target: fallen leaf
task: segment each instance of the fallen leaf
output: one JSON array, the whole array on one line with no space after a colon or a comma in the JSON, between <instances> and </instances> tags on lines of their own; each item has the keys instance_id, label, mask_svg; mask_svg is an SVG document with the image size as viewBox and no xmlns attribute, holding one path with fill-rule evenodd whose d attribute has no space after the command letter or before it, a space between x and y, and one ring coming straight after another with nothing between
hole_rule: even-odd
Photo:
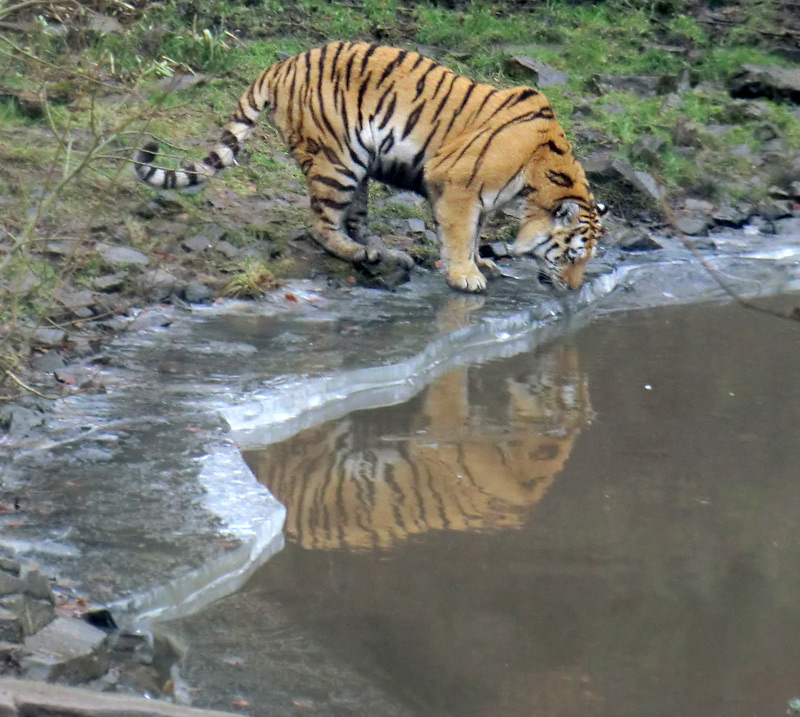
<instances>
[{"instance_id":1,"label":"fallen leaf","mask_svg":"<svg viewBox=\"0 0 800 717\"><path fill-rule=\"evenodd\" d=\"M347 277L347 281L352 284L354 284L356 283L356 279L353 275Z\"/></svg>"},{"instance_id":2,"label":"fallen leaf","mask_svg":"<svg viewBox=\"0 0 800 717\"><path fill-rule=\"evenodd\" d=\"M248 707L251 705L250 704L247 700L239 698L240 699L235 699L232 704L237 707Z\"/></svg>"},{"instance_id":3,"label":"fallen leaf","mask_svg":"<svg viewBox=\"0 0 800 717\"><path fill-rule=\"evenodd\" d=\"M436 260L434 263L434 267L437 269L442 269L443 267L443 261L441 260Z\"/></svg>"},{"instance_id":4,"label":"fallen leaf","mask_svg":"<svg viewBox=\"0 0 800 717\"><path fill-rule=\"evenodd\" d=\"M285 298L286 300L291 302L298 303L298 299L294 294L290 293L285 293Z\"/></svg>"}]
</instances>

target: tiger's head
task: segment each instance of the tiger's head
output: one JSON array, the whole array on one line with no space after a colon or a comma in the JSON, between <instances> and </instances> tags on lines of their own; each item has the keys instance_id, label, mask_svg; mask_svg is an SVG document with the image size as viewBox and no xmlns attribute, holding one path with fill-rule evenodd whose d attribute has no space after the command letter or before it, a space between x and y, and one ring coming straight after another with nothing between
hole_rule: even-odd
<instances>
[{"instance_id":1,"label":"tiger's head","mask_svg":"<svg viewBox=\"0 0 800 717\"><path fill-rule=\"evenodd\" d=\"M598 238L603 233L602 218L607 212L606 205L595 202L590 194L589 201L578 201L572 198L557 203L543 218L538 211L535 218L523 220L518 237L510 248L513 255L532 255L540 265L539 281L557 290L578 289L582 281L586 264L593 255Z\"/></svg>"}]
</instances>

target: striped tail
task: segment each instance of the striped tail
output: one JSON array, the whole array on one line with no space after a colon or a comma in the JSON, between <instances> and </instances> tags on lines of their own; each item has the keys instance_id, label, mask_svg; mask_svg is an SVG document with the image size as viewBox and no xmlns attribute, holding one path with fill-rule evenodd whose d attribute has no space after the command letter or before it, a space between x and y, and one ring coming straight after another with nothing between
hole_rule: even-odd
<instances>
[{"instance_id":1,"label":"striped tail","mask_svg":"<svg viewBox=\"0 0 800 717\"><path fill-rule=\"evenodd\" d=\"M134 170L138 179L151 186L161 189L183 188L202 184L236 162L236 157L244 142L251 133L256 122L267 103L270 87L281 64L277 63L262 72L241 96L231 120L225 127L219 142L201 162L186 162L181 170L165 169L154 165L159 149L158 144L154 141L147 142L134 156Z\"/></svg>"}]
</instances>

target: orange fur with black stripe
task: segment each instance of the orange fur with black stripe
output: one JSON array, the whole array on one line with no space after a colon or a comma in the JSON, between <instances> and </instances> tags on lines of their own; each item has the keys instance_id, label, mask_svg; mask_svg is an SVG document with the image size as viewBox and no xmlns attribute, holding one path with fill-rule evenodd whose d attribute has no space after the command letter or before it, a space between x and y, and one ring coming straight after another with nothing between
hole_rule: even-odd
<instances>
[{"instance_id":1,"label":"orange fur with black stripe","mask_svg":"<svg viewBox=\"0 0 800 717\"><path fill-rule=\"evenodd\" d=\"M429 198L437 224L447 281L455 289L472 292L485 290L487 277L497 273L497 266L477 255L481 228L488 215L517 197L524 197L524 215L512 253L533 255L541 265L540 279L558 288L578 288L601 230L602 206L595 202L584 173L544 94L527 87L499 89L470 80L415 52L363 43L336 42L280 61L263 71L243 95L219 142L203 161L189 164L179 171L154 167L157 145L150 143L136 155L136 173L142 181L162 189L199 184L235 162L236 155L265 107L307 177L312 219L311 234L329 253L351 262L391 261L411 267L414 262L403 252L388 249L367 230L367 182L371 179L418 192Z\"/></svg>"}]
</instances>

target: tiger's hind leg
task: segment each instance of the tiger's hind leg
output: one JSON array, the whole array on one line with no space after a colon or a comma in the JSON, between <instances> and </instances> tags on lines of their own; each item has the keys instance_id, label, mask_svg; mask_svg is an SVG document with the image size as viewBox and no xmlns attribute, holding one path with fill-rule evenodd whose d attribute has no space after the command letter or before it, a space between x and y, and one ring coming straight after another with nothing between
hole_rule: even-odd
<instances>
[{"instance_id":1,"label":"tiger's hind leg","mask_svg":"<svg viewBox=\"0 0 800 717\"><path fill-rule=\"evenodd\" d=\"M381 253L381 259L410 270L414 265L414 261L409 255L402 251L388 248L383 242L380 237L370 232L367 219L368 215L368 179L365 178L357 188L345 218L345 231L350 238L361 244L378 249Z\"/></svg>"},{"instance_id":2,"label":"tiger's hind leg","mask_svg":"<svg viewBox=\"0 0 800 717\"><path fill-rule=\"evenodd\" d=\"M345 234L348 214L358 192L360 181L349 169L336 165L321 155L317 155L308 168L307 175L311 215L311 234L316 241L331 254L350 263L375 263L381 259L380 248L361 245Z\"/></svg>"}]
</instances>

